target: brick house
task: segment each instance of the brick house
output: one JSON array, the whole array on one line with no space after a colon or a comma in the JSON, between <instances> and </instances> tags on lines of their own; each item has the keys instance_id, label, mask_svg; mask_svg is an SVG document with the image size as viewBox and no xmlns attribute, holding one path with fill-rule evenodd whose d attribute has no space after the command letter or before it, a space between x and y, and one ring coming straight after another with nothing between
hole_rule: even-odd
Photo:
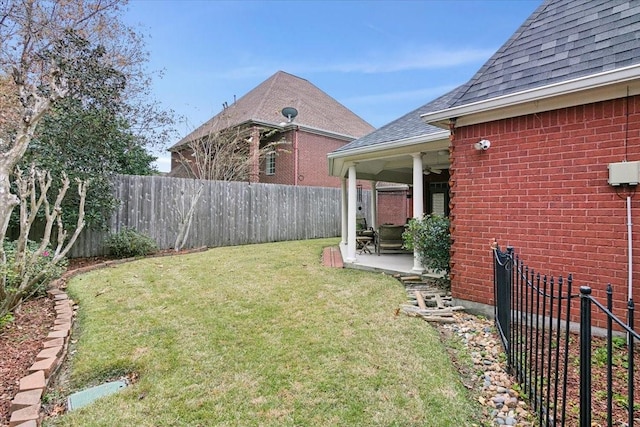
<instances>
[{"instance_id":1,"label":"brick house","mask_svg":"<svg viewBox=\"0 0 640 427\"><path fill-rule=\"evenodd\" d=\"M633 263L629 263L627 222L640 223L640 207L636 193L640 153L640 3L634 1L546 0L466 84L416 111L426 126L420 136L399 133L394 140L377 141L371 134L328 155L333 175L376 180L363 163L413 166L414 216L426 209L423 195L427 184L419 172L437 162L439 150L448 149L449 201L453 243L451 255L453 296L479 311L492 312L493 297L491 240L496 239L501 246L511 245L536 271L556 275L573 274L577 285L591 285L597 298L604 298L605 284L612 283L617 306L625 303L629 291L640 296L640 231L632 232ZM609 164L617 171L630 169L617 186L609 185ZM482 140L491 141L486 151L475 145ZM627 201L632 217L627 218ZM380 170L378 176L393 172ZM353 242L348 241L348 257Z\"/></svg>"},{"instance_id":2,"label":"brick house","mask_svg":"<svg viewBox=\"0 0 640 427\"><path fill-rule=\"evenodd\" d=\"M261 158L253 156L246 179L251 182L312 186L340 187L340 179L329 175L327 171L326 154L372 131L373 127L313 84L306 80L282 71L279 71L230 105L225 105L221 112L196 129L169 149L172 160L170 176L193 177L197 174L183 159L193 158L189 143L225 129L242 128L248 137L247 141L253 153L258 152L257 147L276 141L281 143L279 151ZM285 118L282 111L288 107L294 108L297 115Z\"/></svg>"}]
</instances>

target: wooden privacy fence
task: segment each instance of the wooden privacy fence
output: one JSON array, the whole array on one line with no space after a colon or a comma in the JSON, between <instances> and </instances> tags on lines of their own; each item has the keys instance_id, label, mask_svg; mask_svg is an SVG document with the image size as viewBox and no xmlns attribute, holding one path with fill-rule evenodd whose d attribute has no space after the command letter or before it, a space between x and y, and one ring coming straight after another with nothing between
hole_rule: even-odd
<instances>
[{"instance_id":1,"label":"wooden privacy fence","mask_svg":"<svg viewBox=\"0 0 640 427\"><path fill-rule=\"evenodd\" d=\"M116 178L114 184L115 195L121 204L110 220L110 232L116 232L127 226L154 238L160 249L172 249L181 221L181 212L187 212L193 196L201 184L205 186L196 207L186 248L227 246L279 241L340 236L341 229L341 191L337 188L293 186L239 182L205 181L157 176L135 176L121 175ZM84 230L71 252L70 257L93 256L106 254L104 241L109 232ZM369 212L370 198L368 193L362 200L363 212Z\"/></svg>"}]
</instances>

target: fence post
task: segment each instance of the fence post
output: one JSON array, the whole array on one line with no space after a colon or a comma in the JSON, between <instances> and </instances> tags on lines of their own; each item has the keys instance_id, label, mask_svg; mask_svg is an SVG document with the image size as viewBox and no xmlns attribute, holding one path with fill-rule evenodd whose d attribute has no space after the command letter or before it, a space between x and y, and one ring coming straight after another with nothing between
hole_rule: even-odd
<instances>
[{"instance_id":1,"label":"fence post","mask_svg":"<svg viewBox=\"0 0 640 427\"><path fill-rule=\"evenodd\" d=\"M590 295L592 291L590 287L586 286L580 286L580 293L580 361L580 426L591 427L591 377L590 373L591 363L591 299Z\"/></svg>"},{"instance_id":2,"label":"fence post","mask_svg":"<svg viewBox=\"0 0 640 427\"><path fill-rule=\"evenodd\" d=\"M494 291L495 307L494 311L496 324L505 350L508 356L512 354L511 343L510 319L511 315L511 302L513 271L513 247L507 247L506 252L501 252L496 246L494 254ZM507 357L509 370L511 365L511 358Z\"/></svg>"}]
</instances>

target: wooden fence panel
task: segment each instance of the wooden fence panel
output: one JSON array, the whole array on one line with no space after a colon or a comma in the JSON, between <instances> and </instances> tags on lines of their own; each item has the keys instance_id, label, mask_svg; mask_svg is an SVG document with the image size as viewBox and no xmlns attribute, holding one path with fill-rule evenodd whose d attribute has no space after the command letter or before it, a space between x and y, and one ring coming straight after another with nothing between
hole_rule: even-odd
<instances>
[{"instance_id":1,"label":"wooden fence panel","mask_svg":"<svg viewBox=\"0 0 640 427\"><path fill-rule=\"evenodd\" d=\"M133 228L152 237L161 249L173 248L182 215L188 211L193 196L200 186L204 186L194 214L190 233L185 247L210 247L339 236L341 228L340 213L341 189L237 182L205 181L157 176L132 176L124 175L116 177L113 188L114 193L120 204L114 213L109 224L109 231L83 230L70 255L74 257L103 255L107 252L103 242L110 232L116 232L126 227ZM362 204L364 212L370 212L370 198L368 190Z\"/></svg>"}]
</instances>

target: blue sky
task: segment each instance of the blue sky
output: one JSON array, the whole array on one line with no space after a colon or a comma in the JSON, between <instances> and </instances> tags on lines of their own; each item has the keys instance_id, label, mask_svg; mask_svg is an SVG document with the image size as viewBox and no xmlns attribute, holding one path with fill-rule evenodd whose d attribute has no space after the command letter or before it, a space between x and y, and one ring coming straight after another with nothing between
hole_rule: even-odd
<instances>
[{"instance_id":1,"label":"blue sky","mask_svg":"<svg viewBox=\"0 0 640 427\"><path fill-rule=\"evenodd\" d=\"M426 103L468 80L481 66L513 33L540 4L542 0L353 1L257 1L131 0L125 19L145 36L150 56L149 70L162 71L162 77L153 79L152 95L167 109L173 109L182 119L177 127L180 138L219 112L223 102L233 103L234 96L239 98L279 70L305 78L375 127L379 127ZM157 152L159 170L169 170L168 152ZM177 141L167 141L166 147L173 145Z\"/></svg>"}]
</instances>

